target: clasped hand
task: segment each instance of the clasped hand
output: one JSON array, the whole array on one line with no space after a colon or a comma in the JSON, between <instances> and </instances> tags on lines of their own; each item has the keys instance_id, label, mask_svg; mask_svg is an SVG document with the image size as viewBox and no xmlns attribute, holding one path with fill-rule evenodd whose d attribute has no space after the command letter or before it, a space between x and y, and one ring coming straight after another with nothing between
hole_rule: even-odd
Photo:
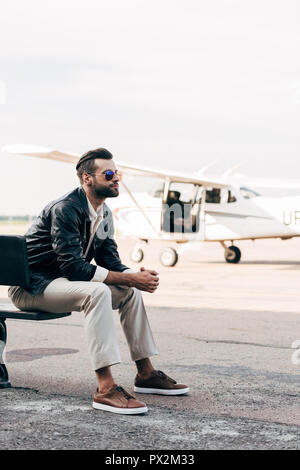
<instances>
[{"instance_id":1,"label":"clasped hand","mask_svg":"<svg viewBox=\"0 0 300 470\"><path fill-rule=\"evenodd\" d=\"M140 272L135 273L134 276L134 287L135 287L140 290L152 293L156 290L159 284L159 280L158 273L154 270L150 270L143 268L145 267L140 267Z\"/></svg>"}]
</instances>

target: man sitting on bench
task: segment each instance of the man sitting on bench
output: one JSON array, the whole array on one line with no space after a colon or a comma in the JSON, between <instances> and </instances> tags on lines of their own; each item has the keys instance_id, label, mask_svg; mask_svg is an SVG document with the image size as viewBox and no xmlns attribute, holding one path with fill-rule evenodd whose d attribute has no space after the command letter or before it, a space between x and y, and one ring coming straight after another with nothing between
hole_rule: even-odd
<instances>
[{"instance_id":1,"label":"man sitting on bench","mask_svg":"<svg viewBox=\"0 0 300 470\"><path fill-rule=\"evenodd\" d=\"M186 394L189 390L184 384L179 384L162 372L155 370L150 360L150 356L156 355L157 351L148 321L140 291L154 293L159 283L158 272L142 268L137 274L121 263L114 237L114 231L112 214L105 202L106 197L116 197L119 193L118 185L119 177L110 152L102 148L86 152L78 162L76 167L81 186L47 205L33 223L25 235L26 239L31 279L30 287L26 290L22 287L13 286L9 288L9 295L15 306L21 309L46 311L56 313L71 311L83 311L85 315L85 329L87 337L88 349L98 382L98 388L93 400L93 408L124 414L138 414L147 412L146 404L139 401L120 386L116 385L109 367L120 362L120 357L112 313L112 309L119 309L120 319L129 347L132 360L136 362L137 372L135 380L134 391L140 393L156 393L166 395ZM90 263L94 258L96 265Z\"/></svg>"}]
</instances>

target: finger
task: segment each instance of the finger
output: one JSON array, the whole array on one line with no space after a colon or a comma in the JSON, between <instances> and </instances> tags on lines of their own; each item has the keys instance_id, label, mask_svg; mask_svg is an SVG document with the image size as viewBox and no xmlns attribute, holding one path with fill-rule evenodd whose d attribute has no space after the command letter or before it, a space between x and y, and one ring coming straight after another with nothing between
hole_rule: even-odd
<instances>
[{"instance_id":1,"label":"finger","mask_svg":"<svg viewBox=\"0 0 300 470\"><path fill-rule=\"evenodd\" d=\"M159 273L153 270L149 270L149 273L154 276L159 276Z\"/></svg>"},{"instance_id":2,"label":"finger","mask_svg":"<svg viewBox=\"0 0 300 470\"><path fill-rule=\"evenodd\" d=\"M149 287L148 285L148 290L151 291L153 291L157 289L157 286L155 285L150 285Z\"/></svg>"},{"instance_id":3,"label":"finger","mask_svg":"<svg viewBox=\"0 0 300 470\"><path fill-rule=\"evenodd\" d=\"M150 274L154 276L158 276L160 274L154 270L147 269L143 267L141 267L140 270L142 271L146 271L150 273Z\"/></svg>"}]
</instances>

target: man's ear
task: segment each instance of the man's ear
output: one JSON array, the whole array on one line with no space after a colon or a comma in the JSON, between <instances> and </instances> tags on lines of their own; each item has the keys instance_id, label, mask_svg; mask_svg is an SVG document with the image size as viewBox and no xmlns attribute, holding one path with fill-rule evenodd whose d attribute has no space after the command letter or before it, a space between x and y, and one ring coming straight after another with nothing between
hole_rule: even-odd
<instances>
[{"instance_id":1,"label":"man's ear","mask_svg":"<svg viewBox=\"0 0 300 470\"><path fill-rule=\"evenodd\" d=\"M92 182L91 175L87 173L84 172L82 176L83 181L86 185L90 186Z\"/></svg>"}]
</instances>

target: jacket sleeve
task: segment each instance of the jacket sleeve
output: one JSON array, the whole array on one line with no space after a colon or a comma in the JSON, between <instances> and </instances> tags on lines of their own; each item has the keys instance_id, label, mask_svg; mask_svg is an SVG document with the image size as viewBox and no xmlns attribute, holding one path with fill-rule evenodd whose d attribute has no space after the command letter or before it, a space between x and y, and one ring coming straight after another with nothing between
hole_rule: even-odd
<instances>
[{"instance_id":1,"label":"jacket sleeve","mask_svg":"<svg viewBox=\"0 0 300 470\"><path fill-rule=\"evenodd\" d=\"M80 214L72 204L67 205L64 203L55 205L51 211L51 240L53 249L57 256L57 261L63 276L72 281L90 281L94 276L96 270L96 266L91 264L85 260L83 252L80 229Z\"/></svg>"},{"instance_id":2,"label":"jacket sleeve","mask_svg":"<svg viewBox=\"0 0 300 470\"><path fill-rule=\"evenodd\" d=\"M105 239L101 243L97 243L97 239L95 242L95 249L94 258L97 265L105 268L111 271L122 272L129 268L121 262L119 254L117 245L114 239L114 227L113 220L111 215L108 225L108 231Z\"/></svg>"}]
</instances>

